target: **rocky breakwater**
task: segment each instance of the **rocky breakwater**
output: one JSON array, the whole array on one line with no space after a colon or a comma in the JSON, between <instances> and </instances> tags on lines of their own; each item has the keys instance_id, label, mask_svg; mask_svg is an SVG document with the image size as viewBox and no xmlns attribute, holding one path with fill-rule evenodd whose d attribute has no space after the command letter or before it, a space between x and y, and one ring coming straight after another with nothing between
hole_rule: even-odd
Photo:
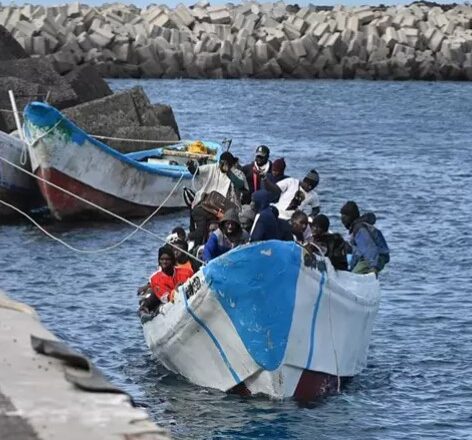
<instances>
[{"instance_id":1,"label":"rocky breakwater","mask_svg":"<svg viewBox=\"0 0 472 440\"><path fill-rule=\"evenodd\" d=\"M167 140L172 143L179 139L179 132L171 106L161 104L151 104L142 88L138 87L114 94L93 64L72 65L70 70L66 74L51 57L30 55L11 34L8 30L0 25L0 130L7 133L17 129L11 109L8 94L9 89L14 92L20 110L30 101L47 99L49 103L58 108L78 125L90 134L108 137L140 140L134 141L105 140L105 142L123 152L139 150L164 144L143 143L142 140L156 141ZM15 33L20 42L24 42L19 35Z\"/></svg>"},{"instance_id":2,"label":"rocky breakwater","mask_svg":"<svg viewBox=\"0 0 472 440\"><path fill-rule=\"evenodd\" d=\"M409 6L379 7L325 7L309 6L301 8L283 3L260 3L249 2L238 5L212 6L204 0L190 7L180 5L173 9L163 6L152 5L145 9L119 4L107 4L98 8L77 4L46 8L42 6L1 7L0 22L10 30L28 54L47 56L59 72L66 73L82 64L94 64L102 75L110 77L146 77L235 78L244 77L267 78L334 78L472 80L472 7L468 5L445 6L441 7L417 2Z\"/></svg>"}]
</instances>

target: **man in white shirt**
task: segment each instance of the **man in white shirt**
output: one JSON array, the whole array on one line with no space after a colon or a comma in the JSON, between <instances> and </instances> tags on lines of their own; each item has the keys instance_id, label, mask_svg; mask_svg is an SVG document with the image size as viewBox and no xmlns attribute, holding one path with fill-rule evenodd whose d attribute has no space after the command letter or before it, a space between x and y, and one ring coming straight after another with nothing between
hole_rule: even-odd
<instances>
[{"instance_id":1,"label":"man in white shirt","mask_svg":"<svg viewBox=\"0 0 472 440\"><path fill-rule=\"evenodd\" d=\"M319 182L319 175L317 171L312 168L307 174L301 182L295 178L287 178L280 181L274 186L276 191L280 193L278 201L274 205L279 212L279 217L286 220L290 219L295 210L303 211L308 216L313 217L319 213L320 209L319 197L315 190ZM275 189L271 185L271 190Z\"/></svg>"}]
</instances>

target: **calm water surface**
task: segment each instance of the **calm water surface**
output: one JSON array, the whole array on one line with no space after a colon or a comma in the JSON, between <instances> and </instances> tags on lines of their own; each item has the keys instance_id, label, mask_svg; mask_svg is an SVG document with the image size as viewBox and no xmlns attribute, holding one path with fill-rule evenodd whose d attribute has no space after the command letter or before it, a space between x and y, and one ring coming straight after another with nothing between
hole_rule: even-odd
<instances>
[{"instance_id":1,"label":"calm water surface","mask_svg":"<svg viewBox=\"0 0 472 440\"><path fill-rule=\"evenodd\" d=\"M262 399L245 399L193 386L157 365L148 352L136 314L136 288L155 267L158 242L140 233L119 248L104 254L83 256L54 243L31 225L0 226L1 287L19 299L37 307L45 324L68 343L86 353L114 382L129 391L140 404L147 406L154 420L170 429L176 439L239 439L262 438L287 439L472 439L472 263L470 223L472 208L472 83L415 83L328 81L110 81L115 91L141 84L153 102L169 103L173 107L183 138L233 139L233 150L245 163L259 143L270 145L274 157L286 156L289 174L298 177L313 166L321 173L319 191L323 209L331 218L334 229L341 229L338 212L344 201L354 198L364 210L374 210L392 250L392 260L381 280L383 296L372 339L367 367L344 392L303 408L292 402L272 402ZM114 244L131 231L129 226L113 223L49 225L50 230L74 246L89 250ZM153 220L150 229L165 236L175 224L187 225L181 214Z\"/></svg>"}]
</instances>

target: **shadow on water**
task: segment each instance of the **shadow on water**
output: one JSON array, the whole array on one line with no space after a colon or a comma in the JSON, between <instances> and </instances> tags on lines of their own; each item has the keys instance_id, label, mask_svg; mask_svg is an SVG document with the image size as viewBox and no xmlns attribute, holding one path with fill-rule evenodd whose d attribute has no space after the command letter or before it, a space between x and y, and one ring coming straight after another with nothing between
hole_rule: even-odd
<instances>
[{"instance_id":1,"label":"shadow on water","mask_svg":"<svg viewBox=\"0 0 472 440\"><path fill-rule=\"evenodd\" d=\"M470 232L472 140L472 83L445 83L342 81L114 81L109 82L115 90L141 84L154 102L166 102L173 107L183 138L223 139L233 137L233 151L245 162L250 160L257 145L263 143L271 146L273 159L285 155L288 174L300 178L309 168L316 167L321 176L319 191L323 211L330 217L332 230L342 231L338 209L347 199L357 200L363 210L373 210L392 250L392 261L381 277L383 299L374 328L367 368L339 393L303 407L292 401L276 402L258 398L242 398L194 386L158 365L147 349L136 313L136 290L155 268L158 240L139 232L123 245L104 254L81 255L64 248L27 223L0 226L0 262L2 269L2 288L38 309L44 323L61 338L89 356L112 381L126 390L178 439L338 439L471 438L472 386L472 320L468 312L472 305L470 275L472 238ZM132 232L132 227L114 222L71 223L49 223L46 228L76 248L95 249L113 245ZM188 226L184 213L154 218L147 227L164 238L175 225Z\"/></svg>"}]
</instances>

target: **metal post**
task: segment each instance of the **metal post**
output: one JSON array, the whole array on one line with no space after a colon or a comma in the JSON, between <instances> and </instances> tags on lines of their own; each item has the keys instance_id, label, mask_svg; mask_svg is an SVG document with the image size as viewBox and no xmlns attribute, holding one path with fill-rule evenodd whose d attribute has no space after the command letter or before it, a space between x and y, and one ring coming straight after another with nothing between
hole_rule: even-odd
<instances>
[{"instance_id":1,"label":"metal post","mask_svg":"<svg viewBox=\"0 0 472 440\"><path fill-rule=\"evenodd\" d=\"M25 139L23 131L21 124L17 107L15 97L12 90L9 90L8 92L12 109L14 114L15 121L20 138L23 142Z\"/></svg>"}]
</instances>

